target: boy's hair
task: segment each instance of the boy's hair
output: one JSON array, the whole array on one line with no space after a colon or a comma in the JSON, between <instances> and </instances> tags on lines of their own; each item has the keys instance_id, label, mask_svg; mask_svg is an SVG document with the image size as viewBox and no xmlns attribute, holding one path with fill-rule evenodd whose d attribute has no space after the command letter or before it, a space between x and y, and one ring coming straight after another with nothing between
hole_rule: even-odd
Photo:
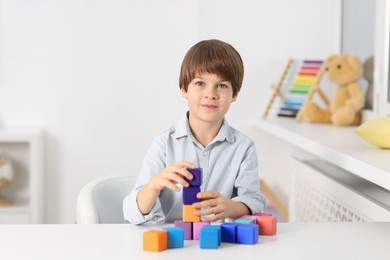
<instances>
[{"instance_id":1,"label":"boy's hair","mask_svg":"<svg viewBox=\"0 0 390 260\"><path fill-rule=\"evenodd\" d=\"M236 97L241 88L244 74L244 66L240 54L229 44L219 40L211 39L213 40L205 40L199 42L189 49L183 60L180 73L179 83L179 87L184 89L187 93L189 83L198 75L206 73L215 74L224 79L231 82L233 90L233 97Z\"/></svg>"}]
</instances>

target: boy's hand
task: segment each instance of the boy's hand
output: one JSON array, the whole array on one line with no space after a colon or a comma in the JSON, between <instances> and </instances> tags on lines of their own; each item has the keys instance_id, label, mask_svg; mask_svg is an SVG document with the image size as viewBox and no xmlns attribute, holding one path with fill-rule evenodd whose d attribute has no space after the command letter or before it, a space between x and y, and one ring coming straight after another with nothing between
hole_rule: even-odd
<instances>
[{"instance_id":1,"label":"boy's hand","mask_svg":"<svg viewBox=\"0 0 390 260\"><path fill-rule=\"evenodd\" d=\"M193 207L198 209L205 208L202 210L197 210L194 214L198 216L205 216L209 215L211 216L203 219L201 221L211 222L227 218L235 218L239 217L243 215L249 214L249 209L243 203L234 201L226 198L218 192L212 191L205 192L198 192L197 197L202 201L192 204Z\"/></svg>"},{"instance_id":2,"label":"boy's hand","mask_svg":"<svg viewBox=\"0 0 390 260\"><path fill-rule=\"evenodd\" d=\"M195 165L189 162L185 161L180 161L169 166L165 168L157 174L151 179L147 185L155 191L159 192L165 188L168 188L175 191L180 191L180 188L175 185L179 183L185 187L188 187L188 182L184 180L183 176L191 180L193 177L190 172L185 169L188 168L195 168Z\"/></svg>"}]
</instances>

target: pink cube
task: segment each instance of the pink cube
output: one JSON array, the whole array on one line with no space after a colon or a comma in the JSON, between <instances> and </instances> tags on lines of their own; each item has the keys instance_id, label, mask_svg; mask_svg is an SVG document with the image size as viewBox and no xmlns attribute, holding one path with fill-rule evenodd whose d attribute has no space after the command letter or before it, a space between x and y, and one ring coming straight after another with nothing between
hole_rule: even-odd
<instances>
[{"instance_id":1,"label":"pink cube","mask_svg":"<svg viewBox=\"0 0 390 260\"><path fill-rule=\"evenodd\" d=\"M200 238L200 230L204 227L202 226L210 225L210 223L208 222L194 222L193 225L193 240L199 240Z\"/></svg>"},{"instance_id":2,"label":"pink cube","mask_svg":"<svg viewBox=\"0 0 390 260\"><path fill-rule=\"evenodd\" d=\"M275 235L276 233L276 227L277 223L276 218L275 216L259 216L256 221L259 227L259 235Z\"/></svg>"}]
</instances>

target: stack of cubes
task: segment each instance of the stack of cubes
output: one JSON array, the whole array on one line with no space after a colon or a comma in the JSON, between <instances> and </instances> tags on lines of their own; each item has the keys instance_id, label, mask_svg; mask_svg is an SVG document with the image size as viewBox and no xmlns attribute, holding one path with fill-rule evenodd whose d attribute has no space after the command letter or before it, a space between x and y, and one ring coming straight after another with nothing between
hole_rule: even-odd
<instances>
[{"instance_id":1,"label":"stack of cubes","mask_svg":"<svg viewBox=\"0 0 390 260\"><path fill-rule=\"evenodd\" d=\"M221 230L219 226L211 226L209 222L201 222L200 217L195 215L195 210L192 206L192 204L200 201L197 197L197 195L200 191L200 187L202 183L202 168L197 168L193 169L187 169L194 177L190 180L186 178L184 179L189 183L189 187L183 187L183 216L182 221L175 221L175 227L181 227L184 231L184 240L200 240L200 248L209 248L213 249L217 248L220 244L221 240Z\"/></svg>"}]
</instances>

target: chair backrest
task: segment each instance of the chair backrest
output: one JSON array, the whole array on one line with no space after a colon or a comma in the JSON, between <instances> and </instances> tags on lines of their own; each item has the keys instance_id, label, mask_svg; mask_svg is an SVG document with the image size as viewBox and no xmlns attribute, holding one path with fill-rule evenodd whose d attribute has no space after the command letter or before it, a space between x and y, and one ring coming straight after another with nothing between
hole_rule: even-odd
<instances>
[{"instance_id":1,"label":"chair backrest","mask_svg":"<svg viewBox=\"0 0 390 260\"><path fill-rule=\"evenodd\" d=\"M77 200L77 224L121 223L128 223L123 216L123 200L126 195L128 195L133 187L137 177L135 176L129 176L109 176L101 177L92 181L85 185L79 193Z\"/></svg>"}]
</instances>

